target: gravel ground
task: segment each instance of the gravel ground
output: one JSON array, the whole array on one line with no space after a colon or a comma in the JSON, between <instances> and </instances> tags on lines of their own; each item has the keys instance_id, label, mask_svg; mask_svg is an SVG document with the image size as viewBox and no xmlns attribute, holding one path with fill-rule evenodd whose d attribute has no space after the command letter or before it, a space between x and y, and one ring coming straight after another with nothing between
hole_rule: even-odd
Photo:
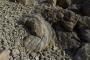
<instances>
[{"instance_id":1,"label":"gravel ground","mask_svg":"<svg viewBox=\"0 0 90 60\"><path fill-rule=\"evenodd\" d=\"M58 47L47 49L43 51L35 53L35 52L30 53L32 54L27 54L25 51L24 47L22 46L22 42L24 37L29 35L26 31L24 27L23 29L23 26L17 23L21 18L23 14L28 14L32 11L33 7L27 7L20 4L9 2L0 2L0 49L6 49L10 50L10 60L72 60L68 57L70 56L67 56L63 50L58 48Z\"/></svg>"}]
</instances>

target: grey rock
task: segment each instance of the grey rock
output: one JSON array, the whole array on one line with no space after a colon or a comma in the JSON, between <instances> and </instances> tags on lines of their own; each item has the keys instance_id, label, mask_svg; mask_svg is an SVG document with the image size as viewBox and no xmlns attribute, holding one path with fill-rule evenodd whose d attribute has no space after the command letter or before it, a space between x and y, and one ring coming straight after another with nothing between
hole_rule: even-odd
<instances>
[{"instance_id":1,"label":"grey rock","mask_svg":"<svg viewBox=\"0 0 90 60\"><path fill-rule=\"evenodd\" d=\"M90 23L89 24L90 17L84 16L85 17L77 15L78 16L78 20L76 28L77 33L81 40L81 41L88 42L89 44L90 36L90 30L89 32L90 29L90 25L89 27Z\"/></svg>"},{"instance_id":2,"label":"grey rock","mask_svg":"<svg viewBox=\"0 0 90 60\"><path fill-rule=\"evenodd\" d=\"M71 5L66 9L68 9L76 13L77 14L81 14L80 10L81 12L81 5L77 4L73 4Z\"/></svg>"},{"instance_id":3,"label":"grey rock","mask_svg":"<svg viewBox=\"0 0 90 60\"><path fill-rule=\"evenodd\" d=\"M37 56L34 58L37 60L39 60L39 57Z\"/></svg>"},{"instance_id":4,"label":"grey rock","mask_svg":"<svg viewBox=\"0 0 90 60\"><path fill-rule=\"evenodd\" d=\"M79 49L73 59L74 60L89 60L90 58L90 47L89 49L90 45L90 44L84 44L86 45L82 46L83 47Z\"/></svg>"},{"instance_id":5,"label":"grey rock","mask_svg":"<svg viewBox=\"0 0 90 60\"><path fill-rule=\"evenodd\" d=\"M74 12L67 10L66 10L64 14L63 20L61 20L62 24L65 29L69 31L73 31L74 27L75 27L78 20L77 21L76 14Z\"/></svg>"},{"instance_id":6,"label":"grey rock","mask_svg":"<svg viewBox=\"0 0 90 60\"><path fill-rule=\"evenodd\" d=\"M41 11L42 15L45 19L47 21L52 24L56 22L60 22L60 23L65 29L69 31L73 31L73 30L77 23L78 19L75 13L69 10L61 8L62 7L52 7L50 8L49 6L47 9L46 7L43 11L42 9L42 13Z\"/></svg>"},{"instance_id":7,"label":"grey rock","mask_svg":"<svg viewBox=\"0 0 90 60\"><path fill-rule=\"evenodd\" d=\"M73 4L77 4L75 5L79 6L79 9L78 9L80 13L81 14L85 16L90 16L90 1L88 0L73 0Z\"/></svg>"},{"instance_id":8,"label":"grey rock","mask_svg":"<svg viewBox=\"0 0 90 60\"><path fill-rule=\"evenodd\" d=\"M45 20L52 24L61 20L62 20L62 19L64 15L63 12L65 11L61 8L63 7L52 7L54 6L48 7L49 6L45 7L45 9L41 12L42 16L46 19Z\"/></svg>"},{"instance_id":9,"label":"grey rock","mask_svg":"<svg viewBox=\"0 0 90 60\"><path fill-rule=\"evenodd\" d=\"M74 54L79 47L80 47L81 43L80 42L80 38L78 37L76 32L68 32L61 27L60 26L59 24L58 26L56 22L55 30L58 38L58 42L56 43L60 46L58 47L62 47L62 50L63 48L66 52L67 53L70 55Z\"/></svg>"},{"instance_id":10,"label":"grey rock","mask_svg":"<svg viewBox=\"0 0 90 60\"><path fill-rule=\"evenodd\" d=\"M78 35L83 43L84 42L90 43L90 30L86 29L79 29L78 31Z\"/></svg>"},{"instance_id":11,"label":"grey rock","mask_svg":"<svg viewBox=\"0 0 90 60\"><path fill-rule=\"evenodd\" d=\"M15 49L13 49L12 53L13 57L17 57L20 53L19 50Z\"/></svg>"},{"instance_id":12,"label":"grey rock","mask_svg":"<svg viewBox=\"0 0 90 60\"><path fill-rule=\"evenodd\" d=\"M82 16L82 21L85 25L86 23L86 25L90 30L90 17L86 16L84 16L83 18Z\"/></svg>"}]
</instances>

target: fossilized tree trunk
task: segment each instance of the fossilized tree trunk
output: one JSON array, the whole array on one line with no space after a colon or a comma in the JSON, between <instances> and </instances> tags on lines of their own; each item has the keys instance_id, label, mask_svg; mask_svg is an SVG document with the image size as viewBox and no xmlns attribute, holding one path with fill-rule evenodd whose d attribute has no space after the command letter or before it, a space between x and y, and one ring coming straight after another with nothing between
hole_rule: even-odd
<instances>
[{"instance_id":1,"label":"fossilized tree trunk","mask_svg":"<svg viewBox=\"0 0 90 60\"><path fill-rule=\"evenodd\" d=\"M24 39L24 44L27 51L27 52L36 51L40 51L48 47L49 47L49 43L50 45L54 45L54 40L57 40L55 39L56 37L55 32L53 30L50 24L41 17L43 16L37 15L32 15L34 16L29 16L28 18L30 18L26 20L25 25L28 29L31 29L29 31L33 32L32 35L29 36ZM26 17L26 18L27 18L27 17Z\"/></svg>"}]
</instances>

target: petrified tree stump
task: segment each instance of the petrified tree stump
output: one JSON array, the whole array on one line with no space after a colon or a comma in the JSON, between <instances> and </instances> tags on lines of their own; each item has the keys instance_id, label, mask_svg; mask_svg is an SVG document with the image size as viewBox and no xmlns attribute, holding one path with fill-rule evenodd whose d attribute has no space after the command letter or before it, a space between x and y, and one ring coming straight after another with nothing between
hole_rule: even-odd
<instances>
[{"instance_id":1,"label":"petrified tree stump","mask_svg":"<svg viewBox=\"0 0 90 60\"><path fill-rule=\"evenodd\" d=\"M25 21L25 25L29 30L30 28L30 31L34 32L32 34L34 35L31 35L25 38L24 41L25 48L27 49L27 52L36 51L40 51L48 47L49 47L49 43L50 45L54 45L54 40L56 40L56 36L54 31L50 24L43 19L41 15L34 15L27 17L30 18Z\"/></svg>"}]
</instances>

